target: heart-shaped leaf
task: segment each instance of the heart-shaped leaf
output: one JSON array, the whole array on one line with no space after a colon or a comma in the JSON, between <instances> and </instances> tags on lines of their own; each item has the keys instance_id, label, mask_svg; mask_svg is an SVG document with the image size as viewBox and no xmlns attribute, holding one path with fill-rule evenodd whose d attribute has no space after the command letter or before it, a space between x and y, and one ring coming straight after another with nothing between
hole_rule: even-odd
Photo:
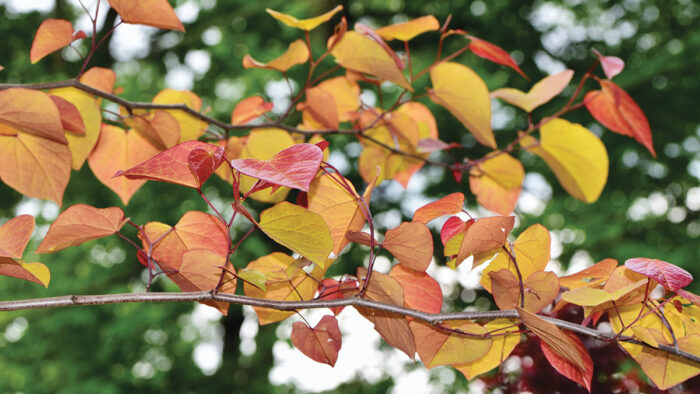
<instances>
[{"instance_id":1,"label":"heart-shaped leaf","mask_svg":"<svg viewBox=\"0 0 700 394\"><path fill-rule=\"evenodd\" d=\"M319 169L320 164L323 158L323 153L317 145L303 143L305 144L298 144L283 150L273 156L270 160L250 159L237 159L231 161L231 165L240 172L247 175L276 185L299 189L308 192L311 183Z\"/></svg>"},{"instance_id":2,"label":"heart-shaped leaf","mask_svg":"<svg viewBox=\"0 0 700 394\"><path fill-rule=\"evenodd\" d=\"M317 362L328 364L334 366L337 360L338 354L342 344L342 337L338 325L337 319L333 316L324 316L316 326L312 328L303 322L296 322L293 324L292 331L290 338L295 347L307 356Z\"/></svg>"}]
</instances>

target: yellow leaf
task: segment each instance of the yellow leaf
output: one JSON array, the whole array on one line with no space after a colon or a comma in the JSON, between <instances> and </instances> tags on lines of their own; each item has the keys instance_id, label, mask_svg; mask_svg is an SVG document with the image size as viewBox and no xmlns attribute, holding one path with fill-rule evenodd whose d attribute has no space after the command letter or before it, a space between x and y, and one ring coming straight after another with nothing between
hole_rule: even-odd
<instances>
[{"instance_id":1,"label":"yellow leaf","mask_svg":"<svg viewBox=\"0 0 700 394\"><path fill-rule=\"evenodd\" d=\"M513 212L520 194L525 173L522 165L520 161L507 154L500 154L484 161L481 165L471 168L469 182L472 193L476 195L478 203L488 210L501 215L507 215Z\"/></svg>"},{"instance_id":2,"label":"yellow leaf","mask_svg":"<svg viewBox=\"0 0 700 394\"><path fill-rule=\"evenodd\" d=\"M30 134L20 132L13 136L6 136L0 135L0 179L14 189L27 196L51 200L61 205L63 194L70 178L71 166L71 154L67 145L56 142Z\"/></svg>"},{"instance_id":3,"label":"yellow leaf","mask_svg":"<svg viewBox=\"0 0 700 394\"><path fill-rule=\"evenodd\" d=\"M489 371L498 366L505 360L519 343L520 339L519 328L512 320L506 319L496 319L485 324L484 328L489 332L493 332L497 334L512 333L507 335L492 336L493 344L485 355L477 360L468 363L456 364L452 366L462 373L469 380L479 375Z\"/></svg>"},{"instance_id":4,"label":"yellow leaf","mask_svg":"<svg viewBox=\"0 0 700 394\"><path fill-rule=\"evenodd\" d=\"M419 355L427 368L443 365L458 364L475 361L486 355L492 345L493 339L487 336L482 337L446 332L430 325L412 320L409 324L416 340L416 347ZM471 321L452 321L447 323L450 328L476 335L484 335L488 332L484 327Z\"/></svg>"},{"instance_id":5,"label":"yellow leaf","mask_svg":"<svg viewBox=\"0 0 700 394\"><path fill-rule=\"evenodd\" d=\"M178 110L167 110L178 122L180 126L180 136L179 143L198 139L204 132L207 126L205 122L182 111ZM189 91L181 91L170 89L164 89L153 98L153 103L158 104L183 104L196 111L200 111L202 104L201 98L195 94Z\"/></svg>"},{"instance_id":6,"label":"yellow leaf","mask_svg":"<svg viewBox=\"0 0 700 394\"><path fill-rule=\"evenodd\" d=\"M513 244L512 252L518 265L519 270L523 278L527 278L536 272L543 271L550 258L550 245L551 239L548 230L543 226L539 224L534 224L521 233ZM488 272L494 272L503 269L507 269L517 276L516 270L508 253L501 249L497 255L483 272L480 282L487 291L491 292L491 279Z\"/></svg>"},{"instance_id":7,"label":"yellow leaf","mask_svg":"<svg viewBox=\"0 0 700 394\"><path fill-rule=\"evenodd\" d=\"M444 62L432 68L430 72L433 88L428 92L432 101L448 109L472 134L480 144L493 148L498 148L491 127L491 104L488 89L483 80L470 68L461 64L449 62Z\"/></svg>"},{"instance_id":8,"label":"yellow leaf","mask_svg":"<svg viewBox=\"0 0 700 394\"><path fill-rule=\"evenodd\" d=\"M631 328L634 334L634 337L644 342L653 347L658 348L659 344L654 335L651 329L644 327L635 325Z\"/></svg>"},{"instance_id":9,"label":"yellow leaf","mask_svg":"<svg viewBox=\"0 0 700 394\"><path fill-rule=\"evenodd\" d=\"M328 226L320 215L297 205L285 201L277 204L261 213L259 225L260 229L275 241L304 256L321 267L325 267L329 256L333 248L333 241Z\"/></svg>"},{"instance_id":10,"label":"yellow leaf","mask_svg":"<svg viewBox=\"0 0 700 394\"><path fill-rule=\"evenodd\" d=\"M296 28L307 31L312 30L321 24L331 19L335 14L343 9L342 4L321 15L314 17L300 20L292 16L276 11L269 9L265 9L271 16L290 27Z\"/></svg>"},{"instance_id":11,"label":"yellow leaf","mask_svg":"<svg viewBox=\"0 0 700 394\"><path fill-rule=\"evenodd\" d=\"M418 35L428 31L437 31L440 27L438 20L433 15L429 15L414 19L410 21L391 25L380 28L375 31L378 34L385 40L390 41L396 39L403 41L408 41Z\"/></svg>"},{"instance_id":12,"label":"yellow leaf","mask_svg":"<svg viewBox=\"0 0 700 394\"><path fill-rule=\"evenodd\" d=\"M566 191L573 196L587 203L596 201L604 188L608 174L608 156L604 145L597 136L582 126L562 119L554 119L543 125L540 132L541 138L538 146L535 138L525 138L521 141L521 145L531 152L541 157L554 172L557 178Z\"/></svg>"},{"instance_id":13,"label":"yellow leaf","mask_svg":"<svg viewBox=\"0 0 700 394\"><path fill-rule=\"evenodd\" d=\"M536 108L543 104L548 102L564 90L571 80L574 74L573 70L566 70L560 73L546 77L538 82L526 93L514 88L503 88L495 90L491 93L491 97L495 98L499 98L511 104L521 108L527 112L531 112Z\"/></svg>"},{"instance_id":14,"label":"yellow leaf","mask_svg":"<svg viewBox=\"0 0 700 394\"><path fill-rule=\"evenodd\" d=\"M28 263L22 260L5 257L0 257L0 275L6 276L29 281L48 287L50 280L50 270L43 264L38 262Z\"/></svg>"},{"instance_id":15,"label":"yellow leaf","mask_svg":"<svg viewBox=\"0 0 700 394\"><path fill-rule=\"evenodd\" d=\"M373 75L381 79L389 81L413 93L413 89L399 68L395 61L383 47L373 40L354 31L347 31L338 44L333 48L331 52L339 64L345 68L356 71Z\"/></svg>"},{"instance_id":16,"label":"yellow leaf","mask_svg":"<svg viewBox=\"0 0 700 394\"><path fill-rule=\"evenodd\" d=\"M281 129L269 128L252 130L238 158L242 159L253 158L261 160L269 160L277 153L296 144L288 132ZM269 190L262 190L251 194L250 197L258 201L273 203L283 200L289 192L289 188L281 187L273 193ZM245 175L241 175L240 182L240 191L244 193L250 190L258 180Z\"/></svg>"},{"instance_id":17,"label":"yellow leaf","mask_svg":"<svg viewBox=\"0 0 700 394\"><path fill-rule=\"evenodd\" d=\"M80 169L97 142L100 133L100 129L102 118L100 108L95 98L91 95L72 87L50 90L51 95L62 97L74 105L78 110L81 116L85 126L85 134L80 136L70 132L65 134L72 157L72 168L76 170Z\"/></svg>"},{"instance_id":18,"label":"yellow leaf","mask_svg":"<svg viewBox=\"0 0 700 394\"><path fill-rule=\"evenodd\" d=\"M263 63L256 60L249 55L245 55L243 62L243 68L262 68L276 70L281 72L285 72L290 68L296 65L305 63L308 59L309 53L307 46L300 38L290 44L286 52L282 55L267 63Z\"/></svg>"}]
</instances>

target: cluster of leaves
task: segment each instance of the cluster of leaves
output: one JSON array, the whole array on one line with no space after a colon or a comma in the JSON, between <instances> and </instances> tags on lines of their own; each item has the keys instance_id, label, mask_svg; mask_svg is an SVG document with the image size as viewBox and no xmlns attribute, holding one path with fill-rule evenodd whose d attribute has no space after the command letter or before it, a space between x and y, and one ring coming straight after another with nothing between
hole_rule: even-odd
<instances>
[{"instance_id":1,"label":"cluster of leaves","mask_svg":"<svg viewBox=\"0 0 700 394\"><path fill-rule=\"evenodd\" d=\"M561 118L568 112L584 106L594 118L611 131L634 138L655 156L651 133L645 115L629 95L611 80L625 67L621 59L596 53L594 64L581 78L569 101L556 113L535 120L532 111L561 94L575 76L571 69L538 81L527 93L510 87L489 91L481 77L464 64L453 61L466 50L526 76L505 50L430 16L376 29L357 23L351 31L342 18L320 55L313 55L309 32L341 12L340 6L322 15L302 20L268 9L270 16L305 33L277 58L265 63L246 55L243 67L273 69L285 75L291 67L309 63L308 79L279 118L271 116L273 105L258 95L241 100L232 111L230 124L206 116L200 97L189 91L162 90L147 104L120 99L113 70L85 67L101 42L95 36L78 79L49 84L0 86L0 180L24 195L60 202L73 169L78 170L87 162L95 176L127 205L131 197L148 179L196 189L215 214L191 210L172 226L161 222L133 223L119 207L99 208L80 204L65 209L52 224L36 253L51 253L116 233L135 246L137 259L149 271L149 287L155 275L167 275L181 290L235 294L240 279L245 296L265 301L255 308L260 324L276 323L296 313L284 307L287 301L364 299L372 303L356 307L388 344L414 358L417 353L427 368L449 364L471 379L500 365L522 341L537 341L546 359L557 371L590 391L594 365L577 333L620 344L659 388L666 389L700 373L700 298L682 289L693 280L689 273L669 263L651 258L630 259L623 266L608 258L577 274L561 277L544 270L550 259L550 234L539 223L524 230L512 241L513 213L526 171L512 152L522 149L543 158L568 194L586 203L596 201L607 183L608 154L600 138L584 127ZM459 183L465 173L477 202L497 216L473 218L464 209L465 194L456 192L417 209L412 220L380 234L372 217L370 199L376 184L394 180L406 186L414 173L427 164L448 168ZM434 258L433 237L427 223L449 215L439 233L448 267L485 265L480 284L492 294L500 312L469 318L469 313L441 315L443 293L438 282L426 272ZM48 267L20 260L35 224L32 217L24 214L0 226L0 274L49 285ZM294 323L290 341L302 352L318 362L334 365L343 342L336 317L343 309L340 302L314 328L303 322ZM426 97L448 110L489 153L450 164L429 159L437 151L470 150L456 142L442 141L431 110L419 100ZM167 29L184 30L167 1L108 0L124 22ZM363 147L357 165L366 185L363 194L327 161L330 147L324 136L342 133L356 137ZM32 62L88 36L64 20L47 20L38 28L31 51ZM499 148L491 126L491 101L494 97L525 111L529 124L514 140ZM292 253L276 252L234 267L235 251L253 231L259 231ZM326 272L351 242L369 247L369 265L340 277L326 277ZM439 33L436 60L421 71L413 72L409 41L419 34ZM231 184L231 217L225 217L211 204L201 187L214 173ZM366 105L360 98L361 86L378 88L388 82L402 89L396 100L385 108ZM398 261L388 274L374 271L374 261L383 248ZM573 325L556 318L570 304L583 309L584 320ZM253 226L243 237L231 238L235 217L241 216ZM442 49L445 39L467 40L461 49L443 57ZM246 206L248 198L272 205L258 215ZM103 100L120 104L120 111L104 119ZM428 75L432 86L421 93L414 92L415 81ZM127 224L137 229L139 240L131 240L119 232ZM577 103L588 78L599 82L600 89L587 92ZM337 66L316 76L318 66L332 56ZM589 329L607 318L614 334ZM226 314L230 304L222 301L203 301ZM296 127L283 123L296 110L302 116ZM401 40L404 53L398 54L389 43ZM231 136L231 130L250 130L246 136ZM295 204L286 200L296 188ZM605 78L594 75L600 64ZM97 20L100 2L90 19Z\"/></svg>"}]
</instances>

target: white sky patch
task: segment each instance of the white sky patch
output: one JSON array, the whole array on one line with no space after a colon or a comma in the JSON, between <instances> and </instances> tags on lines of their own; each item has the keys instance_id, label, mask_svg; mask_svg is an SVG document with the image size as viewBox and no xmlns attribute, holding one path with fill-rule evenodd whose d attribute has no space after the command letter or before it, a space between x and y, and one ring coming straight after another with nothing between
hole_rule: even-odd
<instances>
[{"instance_id":1,"label":"white sky patch","mask_svg":"<svg viewBox=\"0 0 700 394\"><path fill-rule=\"evenodd\" d=\"M200 9L199 5L196 2L189 0L175 8L175 12L180 21L184 23L191 23L197 20Z\"/></svg>"},{"instance_id":2,"label":"white sky patch","mask_svg":"<svg viewBox=\"0 0 700 394\"><path fill-rule=\"evenodd\" d=\"M36 11L42 13L47 13L53 10L55 6L55 0L0 0L0 5L4 4L7 10L10 15L16 15L28 13Z\"/></svg>"},{"instance_id":3,"label":"white sky patch","mask_svg":"<svg viewBox=\"0 0 700 394\"><path fill-rule=\"evenodd\" d=\"M110 51L115 60L122 62L134 59L141 59L146 57L150 52L150 43L151 37L158 29L142 25L122 24L115 31L112 39L110 43Z\"/></svg>"},{"instance_id":4,"label":"white sky patch","mask_svg":"<svg viewBox=\"0 0 700 394\"><path fill-rule=\"evenodd\" d=\"M224 329L220 322L222 314L214 308L200 304L195 304L194 310L189 314L183 315L179 318L178 322L181 327L181 331L180 335L181 339L187 342L191 342L196 341L192 356L195 363L205 375L211 375L215 373L221 365L223 352L223 344Z\"/></svg>"},{"instance_id":5,"label":"white sky patch","mask_svg":"<svg viewBox=\"0 0 700 394\"><path fill-rule=\"evenodd\" d=\"M166 85L170 88L178 90L191 90L194 84L194 72L187 67L183 66L177 66L167 71L165 78Z\"/></svg>"},{"instance_id":6,"label":"white sky patch","mask_svg":"<svg viewBox=\"0 0 700 394\"><path fill-rule=\"evenodd\" d=\"M207 51L203 50L192 50L187 52L184 61L187 66L198 76L202 76L210 69L211 63L211 56Z\"/></svg>"},{"instance_id":7,"label":"white sky patch","mask_svg":"<svg viewBox=\"0 0 700 394\"><path fill-rule=\"evenodd\" d=\"M290 98L291 94L297 90L298 86L294 80L290 80L291 86L291 93L290 90L290 85L285 79L279 79L281 80L270 81L266 83L264 89L265 93L271 100L274 106L272 112L279 115L283 114L287 109L291 102Z\"/></svg>"}]
</instances>

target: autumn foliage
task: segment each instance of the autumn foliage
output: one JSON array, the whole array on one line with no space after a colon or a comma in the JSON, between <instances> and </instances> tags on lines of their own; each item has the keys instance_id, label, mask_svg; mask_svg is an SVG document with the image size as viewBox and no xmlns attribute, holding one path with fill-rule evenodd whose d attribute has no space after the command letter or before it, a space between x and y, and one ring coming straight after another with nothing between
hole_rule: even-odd
<instances>
[{"instance_id":1,"label":"autumn foliage","mask_svg":"<svg viewBox=\"0 0 700 394\"><path fill-rule=\"evenodd\" d=\"M339 6L324 14L303 20L270 9L268 13L287 27L300 30L299 37L276 59L255 60L254 53L243 58L244 68L276 70L284 75L292 67L308 67L308 78L281 117L272 116L273 104L258 96L243 98L232 110L230 124L208 117L199 97L191 92L166 89L156 94L151 103L132 103L118 97L113 70L88 67L89 55L77 79L42 85L0 85L0 180L26 196L50 200L60 204L73 171L88 165L96 177L122 200L124 207L99 208L81 204L65 208L51 226L36 253L52 253L102 237L118 235L125 225L138 229L133 261L145 265L151 281L155 275L167 275L183 292L240 293L260 301L255 308L260 324L274 323L294 315L284 302L301 301L332 308L314 327L302 321L294 323L290 340L301 352L317 362L335 365L343 339L335 316L350 304L372 323L385 342L413 359L418 355L427 368L449 364L471 379L497 368L521 343L535 343L555 370L590 391L595 366L581 337L619 344L661 390L672 387L700 373L700 297L682 289L693 281L689 273L671 263L643 256L620 264L610 257L576 274L562 277L545 270L550 258L550 233L538 223L513 235L514 213L526 170L514 153L525 150L542 159L568 194L588 204L597 200L606 185L609 159L604 143L586 127L564 119L567 113L583 107L608 130L633 138L655 156L650 127L640 107L612 78L625 68L622 59L595 53L590 70L580 74L570 69L535 81L527 93L507 86L490 91L480 76L457 57L467 51L527 77L505 50L430 15L374 30L362 24L348 27ZM378 228L372 217L371 193L382 181L406 184L424 164L445 167L493 217L472 217L464 208L465 194L453 192L416 210L412 220L390 229ZM478 316L466 312L441 316L443 294L439 284L426 270L436 262L429 223L441 217L444 223L436 239L444 245L444 260L452 269L463 264L484 269L480 281L500 310ZM146 181L167 182L197 190L213 212L189 211L175 225L157 222L136 223L127 217L129 199ZM0 225L0 274L49 286L49 269L40 263L21 260L34 226L34 218L23 214ZM433 161L433 152L467 149L456 141L443 141L427 102L444 107L476 141L491 152L459 162ZM185 30L166 0L108 0L124 22L165 29ZM38 27L30 53L32 64L87 35L64 20L47 20ZM326 160L334 147L323 138L334 133L355 136L363 148L356 165L365 185L354 185ZM500 100L527 113L528 125L508 144L497 143L491 124L491 99ZM236 258L237 247L255 230L287 249L244 262ZM351 242L369 247L369 263L341 276L328 277L326 273ZM233 216L225 217L210 203L201 186L215 174L231 184ZM435 37L436 60L423 70L413 70L409 49L412 38L423 34ZM360 100L360 89L376 87L389 82L402 90L396 101L379 108L367 105ZM532 112L559 95L574 81L575 91L559 111L537 119ZM324 48L311 48L309 33L334 18L337 23ZM396 259L390 273L374 270L374 262L382 248ZM251 231L234 239L231 229L236 216L252 223ZM103 118L103 104L112 101L121 105L118 120ZM448 54L441 53L444 40L463 40L462 50ZM572 323L560 319L571 307L581 311L583 319ZM250 199L268 204L259 214L247 206ZM226 314L229 302L202 301ZM318 73L320 63L336 63L332 73ZM428 77L429 88L419 92L413 82ZM289 124L289 113L300 112L300 124ZM598 82L598 90L583 91L587 80ZM606 320L613 332L595 329Z\"/></svg>"}]
</instances>

